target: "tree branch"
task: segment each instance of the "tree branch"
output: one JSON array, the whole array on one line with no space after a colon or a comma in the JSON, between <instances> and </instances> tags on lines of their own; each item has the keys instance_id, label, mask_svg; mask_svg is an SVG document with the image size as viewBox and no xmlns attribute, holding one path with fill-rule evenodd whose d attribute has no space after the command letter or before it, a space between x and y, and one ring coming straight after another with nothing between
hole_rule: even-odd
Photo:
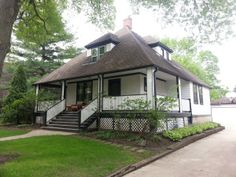
<instances>
[{"instance_id":1,"label":"tree branch","mask_svg":"<svg viewBox=\"0 0 236 177\"><path fill-rule=\"evenodd\" d=\"M38 18L42 21L46 32L49 34L49 31L47 29L45 20L41 17L37 9L36 5L35 0L31 0L31 3L33 7L35 13Z\"/></svg>"}]
</instances>

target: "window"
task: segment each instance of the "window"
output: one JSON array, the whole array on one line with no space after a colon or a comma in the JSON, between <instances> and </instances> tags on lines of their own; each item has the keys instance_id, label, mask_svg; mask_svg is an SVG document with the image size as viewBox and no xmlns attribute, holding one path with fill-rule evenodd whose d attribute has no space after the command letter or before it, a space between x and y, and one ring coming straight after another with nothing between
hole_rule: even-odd
<instances>
[{"instance_id":1,"label":"window","mask_svg":"<svg viewBox=\"0 0 236 177\"><path fill-rule=\"evenodd\" d=\"M198 86L199 96L199 100L201 105L203 105L203 91L202 86Z\"/></svg>"},{"instance_id":2,"label":"window","mask_svg":"<svg viewBox=\"0 0 236 177\"><path fill-rule=\"evenodd\" d=\"M113 80L109 80L108 83L108 95L111 96L120 96L121 94L121 80L119 79L111 79Z\"/></svg>"},{"instance_id":3,"label":"window","mask_svg":"<svg viewBox=\"0 0 236 177\"><path fill-rule=\"evenodd\" d=\"M193 92L194 100L194 104L199 104L203 105L203 90L202 86L195 84L193 84Z\"/></svg>"},{"instance_id":4,"label":"window","mask_svg":"<svg viewBox=\"0 0 236 177\"><path fill-rule=\"evenodd\" d=\"M198 88L196 84L193 84L193 92L194 104L198 104Z\"/></svg>"},{"instance_id":5,"label":"window","mask_svg":"<svg viewBox=\"0 0 236 177\"><path fill-rule=\"evenodd\" d=\"M91 62L95 62L101 58L104 54L106 51L106 46L104 45L105 46L100 46L96 48L91 49Z\"/></svg>"},{"instance_id":6,"label":"window","mask_svg":"<svg viewBox=\"0 0 236 177\"><path fill-rule=\"evenodd\" d=\"M87 103L92 100L92 81L87 81L85 82L78 82L77 87L77 101Z\"/></svg>"},{"instance_id":7,"label":"window","mask_svg":"<svg viewBox=\"0 0 236 177\"><path fill-rule=\"evenodd\" d=\"M105 46L101 46L100 48L99 46L99 58L100 58L104 55L105 51Z\"/></svg>"},{"instance_id":8,"label":"window","mask_svg":"<svg viewBox=\"0 0 236 177\"><path fill-rule=\"evenodd\" d=\"M91 62L96 62L98 53L97 50L97 48L93 48L91 51Z\"/></svg>"}]
</instances>

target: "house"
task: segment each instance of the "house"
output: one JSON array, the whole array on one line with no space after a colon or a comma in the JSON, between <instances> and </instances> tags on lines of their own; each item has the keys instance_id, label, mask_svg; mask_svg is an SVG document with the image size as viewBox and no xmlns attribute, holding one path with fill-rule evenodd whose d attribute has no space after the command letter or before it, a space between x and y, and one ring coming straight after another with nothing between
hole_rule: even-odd
<instances>
[{"instance_id":1,"label":"house","mask_svg":"<svg viewBox=\"0 0 236 177\"><path fill-rule=\"evenodd\" d=\"M76 106L80 105L79 118L79 127L84 126L89 126L95 118L95 112L105 113L111 111L118 110L120 105L127 99L144 99L151 103L149 109L156 109L156 97L170 96L176 98L177 106L171 111L169 115L175 117L188 117L188 123L194 123L209 120L211 116L209 86L171 59L172 49L150 36L142 37L132 31L132 18L124 19L123 28L115 33L108 33L91 42L85 46L86 51L80 55L35 83L37 94L40 88L47 87L53 87L61 90L61 99L54 106L52 102L37 103L36 116L45 115L45 119L44 124L60 128L72 127L54 118L56 116L61 118L60 120L67 121L62 117L78 119L78 112L63 111L72 105ZM102 119L100 123L104 125L108 125L108 119ZM74 125L74 130L78 129L78 125Z\"/></svg>"},{"instance_id":2,"label":"house","mask_svg":"<svg viewBox=\"0 0 236 177\"><path fill-rule=\"evenodd\" d=\"M235 95L235 93L231 92L226 95L226 97L221 98L217 100L215 100L211 102L212 116L212 120L215 122L217 122L227 127L228 128L232 128L234 124L236 127L236 121L235 117L236 113L236 97L230 97Z\"/></svg>"}]
</instances>

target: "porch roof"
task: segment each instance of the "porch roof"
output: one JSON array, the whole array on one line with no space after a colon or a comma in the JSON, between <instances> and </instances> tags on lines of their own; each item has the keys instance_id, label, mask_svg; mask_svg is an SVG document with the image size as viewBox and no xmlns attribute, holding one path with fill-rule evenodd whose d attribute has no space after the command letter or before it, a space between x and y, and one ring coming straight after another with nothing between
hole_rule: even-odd
<instances>
[{"instance_id":1,"label":"porch roof","mask_svg":"<svg viewBox=\"0 0 236 177\"><path fill-rule=\"evenodd\" d=\"M161 71L166 72L173 75L178 76L186 80L191 81L204 86L209 87L207 84L202 81L178 64L176 62L164 59L161 55L157 55L156 51L151 48L147 42L140 36L127 28L123 28L115 33L119 41L119 43L110 51L104 54L101 59L94 63L88 63L91 57L87 57L87 51L81 54L48 75L44 77L34 84L39 84L64 80L95 75L108 73L113 72L121 71L130 70L138 68L143 68L149 66L155 66Z\"/></svg>"}]
</instances>

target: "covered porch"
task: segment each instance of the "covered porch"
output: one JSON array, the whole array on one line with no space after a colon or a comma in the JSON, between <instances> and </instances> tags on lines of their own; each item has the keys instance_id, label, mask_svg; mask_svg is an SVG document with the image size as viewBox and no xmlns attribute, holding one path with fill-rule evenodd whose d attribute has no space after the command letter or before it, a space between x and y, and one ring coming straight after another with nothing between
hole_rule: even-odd
<instances>
[{"instance_id":1,"label":"covered porch","mask_svg":"<svg viewBox=\"0 0 236 177\"><path fill-rule=\"evenodd\" d=\"M90 76L79 78L69 79L46 84L36 85L36 94L38 94L41 88L45 88L47 87L54 88L59 93L58 100L53 100L41 102L37 102L35 112L46 112L46 122L47 122L64 110L76 111L81 112L81 123L83 122L96 112L120 110L126 110L120 106L127 100L143 99L151 103L149 109L157 109L156 98L167 96L172 97L176 99L176 105L171 112L178 116L187 116L183 113L191 113L191 106L190 83L176 76L161 71L154 67L147 67L145 68L141 68L123 71Z\"/></svg>"}]
</instances>

